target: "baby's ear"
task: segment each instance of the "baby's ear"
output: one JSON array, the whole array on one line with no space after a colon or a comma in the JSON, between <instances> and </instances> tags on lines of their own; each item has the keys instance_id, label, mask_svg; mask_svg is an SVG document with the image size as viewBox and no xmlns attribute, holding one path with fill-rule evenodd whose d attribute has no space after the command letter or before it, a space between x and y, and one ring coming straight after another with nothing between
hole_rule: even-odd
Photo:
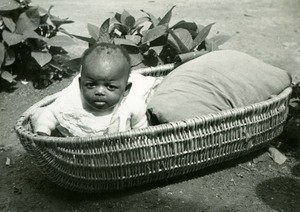
<instances>
[{"instance_id":1,"label":"baby's ear","mask_svg":"<svg viewBox=\"0 0 300 212\"><path fill-rule=\"evenodd\" d=\"M126 85L125 91L123 95L124 97L128 95L131 89L132 85L132 83L130 82L128 82L127 87Z\"/></svg>"}]
</instances>

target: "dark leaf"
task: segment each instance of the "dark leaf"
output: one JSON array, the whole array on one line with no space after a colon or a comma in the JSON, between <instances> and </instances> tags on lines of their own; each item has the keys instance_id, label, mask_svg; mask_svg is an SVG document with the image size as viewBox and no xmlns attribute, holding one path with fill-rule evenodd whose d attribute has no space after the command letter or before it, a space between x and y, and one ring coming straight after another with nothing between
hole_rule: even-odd
<instances>
[{"instance_id":1,"label":"dark leaf","mask_svg":"<svg viewBox=\"0 0 300 212\"><path fill-rule=\"evenodd\" d=\"M8 11L16 9L21 7L20 3L19 3L15 0L1 0L0 3L0 11Z\"/></svg>"},{"instance_id":2,"label":"dark leaf","mask_svg":"<svg viewBox=\"0 0 300 212\"><path fill-rule=\"evenodd\" d=\"M140 10L145 13L146 13L149 17L152 23L153 27L156 27L158 25L159 21L153 14L143 11L145 10Z\"/></svg>"},{"instance_id":3,"label":"dark leaf","mask_svg":"<svg viewBox=\"0 0 300 212\"><path fill-rule=\"evenodd\" d=\"M62 55L63 54L67 54L68 53L65 49L61 47L51 46L49 49L49 53L52 55L57 55L58 54Z\"/></svg>"},{"instance_id":4,"label":"dark leaf","mask_svg":"<svg viewBox=\"0 0 300 212\"><path fill-rule=\"evenodd\" d=\"M117 45L124 45L136 47L138 46L132 41L127 39L119 38L114 38L114 43Z\"/></svg>"},{"instance_id":5,"label":"dark leaf","mask_svg":"<svg viewBox=\"0 0 300 212\"><path fill-rule=\"evenodd\" d=\"M4 65L7 66L8 66L14 63L15 61L15 54L13 50L9 48L8 48L5 55Z\"/></svg>"},{"instance_id":6,"label":"dark leaf","mask_svg":"<svg viewBox=\"0 0 300 212\"><path fill-rule=\"evenodd\" d=\"M64 24L74 23L74 21L70 20L67 18L61 19L58 17L50 15L50 19L51 21L54 25L54 26L58 28L59 27Z\"/></svg>"},{"instance_id":7,"label":"dark leaf","mask_svg":"<svg viewBox=\"0 0 300 212\"><path fill-rule=\"evenodd\" d=\"M121 14L120 13L116 13L114 17L120 24L121 22Z\"/></svg>"},{"instance_id":8,"label":"dark leaf","mask_svg":"<svg viewBox=\"0 0 300 212\"><path fill-rule=\"evenodd\" d=\"M110 22L110 18L109 18L105 20L101 26L99 32L99 42L105 42L110 43L111 41L109 34L109 28Z\"/></svg>"},{"instance_id":9,"label":"dark leaf","mask_svg":"<svg viewBox=\"0 0 300 212\"><path fill-rule=\"evenodd\" d=\"M8 32L7 30L4 30L2 33L3 40L10 46L17 44L21 42L22 42L23 38L23 36L19 34L15 33Z\"/></svg>"},{"instance_id":10,"label":"dark leaf","mask_svg":"<svg viewBox=\"0 0 300 212\"><path fill-rule=\"evenodd\" d=\"M181 21L180 21L173 26L169 28L175 29L180 28L187 29L189 31L194 31L196 32L198 28L195 22L187 22L183 20Z\"/></svg>"},{"instance_id":11,"label":"dark leaf","mask_svg":"<svg viewBox=\"0 0 300 212\"><path fill-rule=\"evenodd\" d=\"M47 52L31 52L31 56L36 60L38 64L42 67L46 64L50 62L52 58L51 54Z\"/></svg>"},{"instance_id":12,"label":"dark leaf","mask_svg":"<svg viewBox=\"0 0 300 212\"><path fill-rule=\"evenodd\" d=\"M6 52L4 44L1 42L0 43L0 69L1 67L5 57Z\"/></svg>"},{"instance_id":13,"label":"dark leaf","mask_svg":"<svg viewBox=\"0 0 300 212\"><path fill-rule=\"evenodd\" d=\"M153 50L156 54L157 56L160 55L161 52L163 48L163 46L154 46L150 47L148 51Z\"/></svg>"},{"instance_id":14,"label":"dark leaf","mask_svg":"<svg viewBox=\"0 0 300 212\"><path fill-rule=\"evenodd\" d=\"M141 37L136 35L126 35L125 37L126 39L131 41L137 45L138 45L141 40Z\"/></svg>"},{"instance_id":15,"label":"dark leaf","mask_svg":"<svg viewBox=\"0 0 300 212\"><path fill-rule=\"evenodd\" d=\"M1 76L2 78L10 83L14 82L14 78L17 76L14 76L8 72L4 70L0 70L1 72Z\"/></svg>"},{"instance_id":16,"label":"dark leaf","mask_svg":"<svg viewBox=\"0 0 300 212\"><path fill-rule=\"evenodd\" d=\"M76 59L69 60L64 62L64 64L68 67L73 71L75 72L79 72L80 70L81 62L81 58L74 58Z\"/></svg>"},{"instance_id":17,"label":"dark leaf","mask_svg":"<svg viewBox=\"0 0 300 212\"><path fill-rule=\"evenodd\" d=\"M121 24L115 23L114 26L114 28L118 30L123 34L128 34L128 33L130 29L126 26Z\"/></svg>"},{"instance_id":18,"label":"dark leaf","mask_svg":"<svg viewBox=\"0 0 300 212\"><path fill-rule=\"evenodd\" d=\"M134 26L135 22L135 18L129 14L126 10L124 10L121 16L121 24L122 24L126 26L130 29Z\"/></svg>"},{"instance_id":19,"label":"dark leaf","mask_svg":"<svg viewBox=\"0 0 300 212\"><path fill-rule=\"evenodd\" d=\"M191 50L192 49L193 49L197 46L203 42L208 35L212 26L215 23L211 23L213 24L210 24L206 26L202 29L201 29L196 37L193 42Z\"/></svg>"},{"instance_id":20,"label":"dark leaf","mask_svg":"<svg viewBox=\"0 0 300 212\"><path fill-rule=\"evenodd\" d=\"M89 43L92 44L96 44L96 40L92 38L85 37L72 34L70 34L76 38Z\"/></svg>"},{"instance_id":21,"label":"dark leaf","mask_svg":"<svg viewBox=\"0 0 300 212\"><path fill-rule=\"evenodd\" d=\"M190 34L186 29L179 28L174 30L169 30L168 41L172 47L173 46L179 53L184 53L188 52L192 45L193 40Z\"/></svg>"},{"instance_id":22,"label":"dark leaf","mask_svg":"<svg viewBox=\"0 0 300 212\"><path fill-rule=\"evenodd\" d=\"M20 15L16 23L16 33L21 34L25 31L35 30L39 26L40 22L40 16L38 11L38 7L31 7Z\"/></svg>"},{"instance_id":23,"label":"dark leaf","mask_svg":"<svg viewBox=\"0 0 300 212\"><path fill-rule=\"evenodd\" d=\"M141 53L140 53L138 48L130 46L126 46L126 44L124 47L127 51L130 57L131 61L131 66L135 66L141 63L142 63L143 59L143 57Z\"/></svg>"},{"instance_id":24,"label":"dark leaf","mask_svg":"<svg viewBox=\"0 0 300 212\"><path fill-rule=\"evenodd\" d=\"M92 36L92 38L93 38L97 41L99 38L99 34L100 28L92 24L88 23L87 27L88 29L88 33L89 31L90 36Z\"/></svg>"},{"instance_id":25,"label":"dark leaf","mask_svg":"<svg viewBox=\"0 0 300 212\"><path fill-rule=\"evenodd\" d=\"M12 19L7 17L2 17L2 19L5 25L10 31L10 32L14 32L16 27L16 25Z\"/></svg>"},{"instance_id":26,"label":"dark leaf","mask_svg":"<svg viewBox=\"0 0 300 212\"><path fill-rule=\"evenodd\" d=\"M47 44L51 46L56 46L60 47L73 45L75 42L70 37L62 35L59 35L55 36L51 38L47 41Z\"/></svg>"},{"instance_id":27,"label":"dark leaf","mask_svg":"<svg viewBox=\"0 0 300 212\"><path fill-rule=\"evenodd\" d=\"M144 35L142 43L147 43L152 41L166 34L167 32L167 27L164 25L160 25L158 26L146 31Z\"/></svg>"},{"instance_id":28,"label":"dark leaf","mask_svg":"<svg viewBox=\"0 0 300 212\"><path fill-rule=\"evenodd\" d=\"M50 15L46 14L42 16L41 15L40 22L40 26L43 25L47 25L47 21L49 17L49 16Z\"/></svg>"},{"instance_id":29,"label":"dark leaf","mask_svg":"<svg viewBox=\"0 0 300 212\"><path fill-rule=\"evenodd\" d=\"M173 10L175 6L173 6L165 15L159 22L158 25L167 25L167 27L171 19L172 14L172 10Z\"/></svg>"}]
</instances>

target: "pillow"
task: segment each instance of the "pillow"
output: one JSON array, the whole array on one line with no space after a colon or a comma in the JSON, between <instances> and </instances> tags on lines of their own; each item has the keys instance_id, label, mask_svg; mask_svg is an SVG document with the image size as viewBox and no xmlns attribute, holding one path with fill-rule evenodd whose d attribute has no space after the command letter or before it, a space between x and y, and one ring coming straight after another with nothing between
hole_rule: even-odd
<instances>
[{"instance_id":1,"label":"pillow","mask_svg":"<svg viewBox=\"0 0 300 212\"><path fill-rule=\"evenodd\" d=\"M291 84L291 79L288 73L281 69L277 68L244 53L233 50L222 50L212 52L192 60L176 68L168 75L165 78L155 91L148 105L148 113L152 116L150 121L156 120L154 124L164 123L174 121L182 120L193 117L238 107L241 107L269 99L273 95L277 95Z\"/></svg>"}]
</instances>

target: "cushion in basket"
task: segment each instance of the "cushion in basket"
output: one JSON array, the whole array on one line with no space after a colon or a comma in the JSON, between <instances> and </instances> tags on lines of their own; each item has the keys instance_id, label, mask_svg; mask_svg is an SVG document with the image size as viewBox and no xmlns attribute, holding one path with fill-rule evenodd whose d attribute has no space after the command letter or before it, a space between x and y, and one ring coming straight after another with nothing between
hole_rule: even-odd
<instances>
[{"instance_id":1,"label":"cushion in basket","mask_svg":"<svg viewBox=\"0 0 300 212\"><path fill-rule=\"evenodd\" d=\"M276 95L290 85L291 79L288 73L283 70L265 63L264 62L244 53L233 50L222 50L209 53L188 62L174 69L163 81L157 88L148 105L148 113L151 114L152 120L158 120L156 124L187 119L206 114L238 107L241 107L269 99L272 95Z\"/></svg>"}]
</instances>

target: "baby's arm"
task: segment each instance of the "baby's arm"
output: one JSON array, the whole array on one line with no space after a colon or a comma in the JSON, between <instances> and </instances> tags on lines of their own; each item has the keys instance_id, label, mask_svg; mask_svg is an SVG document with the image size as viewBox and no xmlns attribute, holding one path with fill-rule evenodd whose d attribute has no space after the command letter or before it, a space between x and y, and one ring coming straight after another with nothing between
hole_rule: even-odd
<instances>
[{"instance_id":1,"label":"baby's arm","mask_svg":"<svg viewBox=\"0 0 300 212\"><path fill-rule=\"evenodd\" d=\"M58 122L55 116L49 107L50 106L44 108L40 108L31 118L34 130L38 135L51 135L52 129L53 131L56 127L58 123Z\"/></svg>"}]
</instances>

